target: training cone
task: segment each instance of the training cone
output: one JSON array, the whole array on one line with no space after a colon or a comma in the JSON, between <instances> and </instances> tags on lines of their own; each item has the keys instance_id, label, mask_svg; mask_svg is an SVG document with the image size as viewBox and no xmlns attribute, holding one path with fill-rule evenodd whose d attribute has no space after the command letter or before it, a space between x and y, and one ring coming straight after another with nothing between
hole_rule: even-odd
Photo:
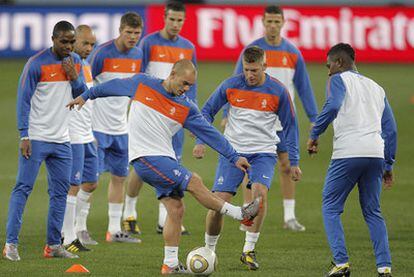
<instances>
[{"instance_id":1,"label":"training cone","mask_svg":"<svg viewBox=\"0 0 414 277\"><path fill-rule=\"evenodd\" d=\"M90 273L89 270L82 265L80 264L74 264L65 271L67 273Z\"/></svg>"}]
</instances>

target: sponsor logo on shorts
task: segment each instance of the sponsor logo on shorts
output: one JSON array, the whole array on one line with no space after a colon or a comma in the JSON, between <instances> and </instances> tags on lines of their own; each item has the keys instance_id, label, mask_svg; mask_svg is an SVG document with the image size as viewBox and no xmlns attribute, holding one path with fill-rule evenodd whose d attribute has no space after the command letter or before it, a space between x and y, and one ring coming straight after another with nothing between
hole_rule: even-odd
<instances>
[{"instance_id":1,"label":"sponsor logo on shorts","mask_svg":"<svg viewBox=\"0 0 414 277\"><path fill-rule=\"evenodd\" d=\"M224 177L222 176L220 176L217 181L218 184L221 185L224 183Z\"/></svg>"}]
</instances>

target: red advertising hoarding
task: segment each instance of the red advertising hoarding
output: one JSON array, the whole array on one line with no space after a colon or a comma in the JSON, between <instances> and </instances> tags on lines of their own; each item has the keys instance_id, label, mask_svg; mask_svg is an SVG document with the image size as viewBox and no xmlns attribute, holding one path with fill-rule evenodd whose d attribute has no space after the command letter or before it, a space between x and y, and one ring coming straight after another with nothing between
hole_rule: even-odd
<instances>
[{"instance_id":1,"label":"red advertising hoarding","mask_svg":"<svg viewBox=\"0 0 414 277\"><path fill-rule=\"evenodd\" d=\"M284 7L285 23L282 35L299 47L307 61L315 61L322 62L326 61L326 51L333 45L339 42L348 42L357 50L357 62L393 62L408 63L414 61L414 8L402 7ZM205 61L235 61L243 47L263 35L262 18L264 6L214 6L188 5L185 25L181 34L193 42L196 46L198 59ZM149 6L147 12L146 23L148 32L157 31L163 27L163 6Z\"/></svg>"}]
</instances>

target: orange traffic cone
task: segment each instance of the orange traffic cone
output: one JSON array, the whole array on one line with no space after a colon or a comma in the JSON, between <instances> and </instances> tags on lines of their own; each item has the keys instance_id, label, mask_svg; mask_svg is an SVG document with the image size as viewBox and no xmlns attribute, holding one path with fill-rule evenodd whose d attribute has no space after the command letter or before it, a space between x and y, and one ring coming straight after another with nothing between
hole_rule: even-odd
<instances>
[{"instance_id":1,"label":"orange traffic cone","mask_svg":"<svg viewBox=\"0 0 414 277\"><path fill-rule=\"evenodd\" d=\"M89 270L82 265L80 264L74 264L65 271L67 273L90 273Z\"/></svg>"}]
</instances>

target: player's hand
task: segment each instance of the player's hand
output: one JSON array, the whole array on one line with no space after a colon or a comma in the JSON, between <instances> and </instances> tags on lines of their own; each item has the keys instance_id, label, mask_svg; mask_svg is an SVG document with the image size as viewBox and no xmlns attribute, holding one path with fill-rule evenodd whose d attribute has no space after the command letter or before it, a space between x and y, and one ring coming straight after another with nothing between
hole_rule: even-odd
<instances>
[{"instance_id":1,"label":"player's hand","mask_svg":"<svg viewBox=\"0 0 414 277\"><path fill-rule=\"evenodd\" d=\"M392 187L393 183L393 174L392 170L390 171L385 171L383 175L384 187L386 189L388 189Z\"/></svg>"},{"instance_id":2,"label":"player's hand","mask_svg":"<svg viewBox=\"0 0 414 277\"><path fill-rule=\"evenodd\" d=\"M68 104L65 106L68 107L71 111L77 104L78 108L79 111L86 102L81 96L78 96L77 98L72 101Z\"/></svg>"},{"instance_id":3,"label":"player's hand","mask_svg":"<svg viewBox=\"0 0 414 277\"><path fill-rule=\"evenodd\" d=\"M248 168L250 168L250 164L249 163L245 157L239 157L239 158L235 164L237 168L238 168L244 172L246 173Z\"/></svg>"},{"instance_id":4,"label":"player's hand","mask_svg":"<svg viewBox=\"0 0 414 277\"><path fill-rule=\"evenodd\" d=\"M72 56L70 56L62 60L62 67L64 70L67 76L70 80L71 81L77 80L78 76L74 62Z\"/></svg>"},{"instance_id":5,"label":"player's hand","mask_svg":"<svg viewBox=\"0 0 414 277\"><path fill-rule=\"evenodd\" d=\"M313 155L317 153L318 151L318 139L314 140L312 139L308 139L307 144L307 148L308 154L312 156Z\"/></svg>"},{"instance_id":6,"label":"player's hand","mask_svg":"<svg viewBox=\"0 0 414 277\"><path fill-rule=\"evenodd\" d=\"M31 143L29 139L24 139L20 141L20 143L19 147L22 155L25 159L29 159L32 153Z\"/></svg>"},{"instance_id":7,"label":"player's hand","mask_svg":"<svg viewBox=\"0 0 414 277\"><path fill-rule=\"evenodd\" d=\"M223 118L220 123L220 128L224 131L227 124L228 120L227 118Z\"/></svg>"},{"instance_id":8,"label":"player's hand","mask_svg":"<svg viewBox=\"0 0 414 277\"><path fill-rule=\"evenodd\" d=\"M291 166L290 170L291 178L292 180L296 182L300 180L302 175L302 173L301 169L297 166Z\"/></svg>"},{"instance_id":9,"label":"player's hand","mask_svg":"<svg viewBox=\"0 0 414 277\"><path fill-rule=\"evenodd\" d=\"M198 144L194 146L193 151L193 157L197 159L202 159L205 155L205 145L201 144Z\"/></svg>"}]
</instances>

